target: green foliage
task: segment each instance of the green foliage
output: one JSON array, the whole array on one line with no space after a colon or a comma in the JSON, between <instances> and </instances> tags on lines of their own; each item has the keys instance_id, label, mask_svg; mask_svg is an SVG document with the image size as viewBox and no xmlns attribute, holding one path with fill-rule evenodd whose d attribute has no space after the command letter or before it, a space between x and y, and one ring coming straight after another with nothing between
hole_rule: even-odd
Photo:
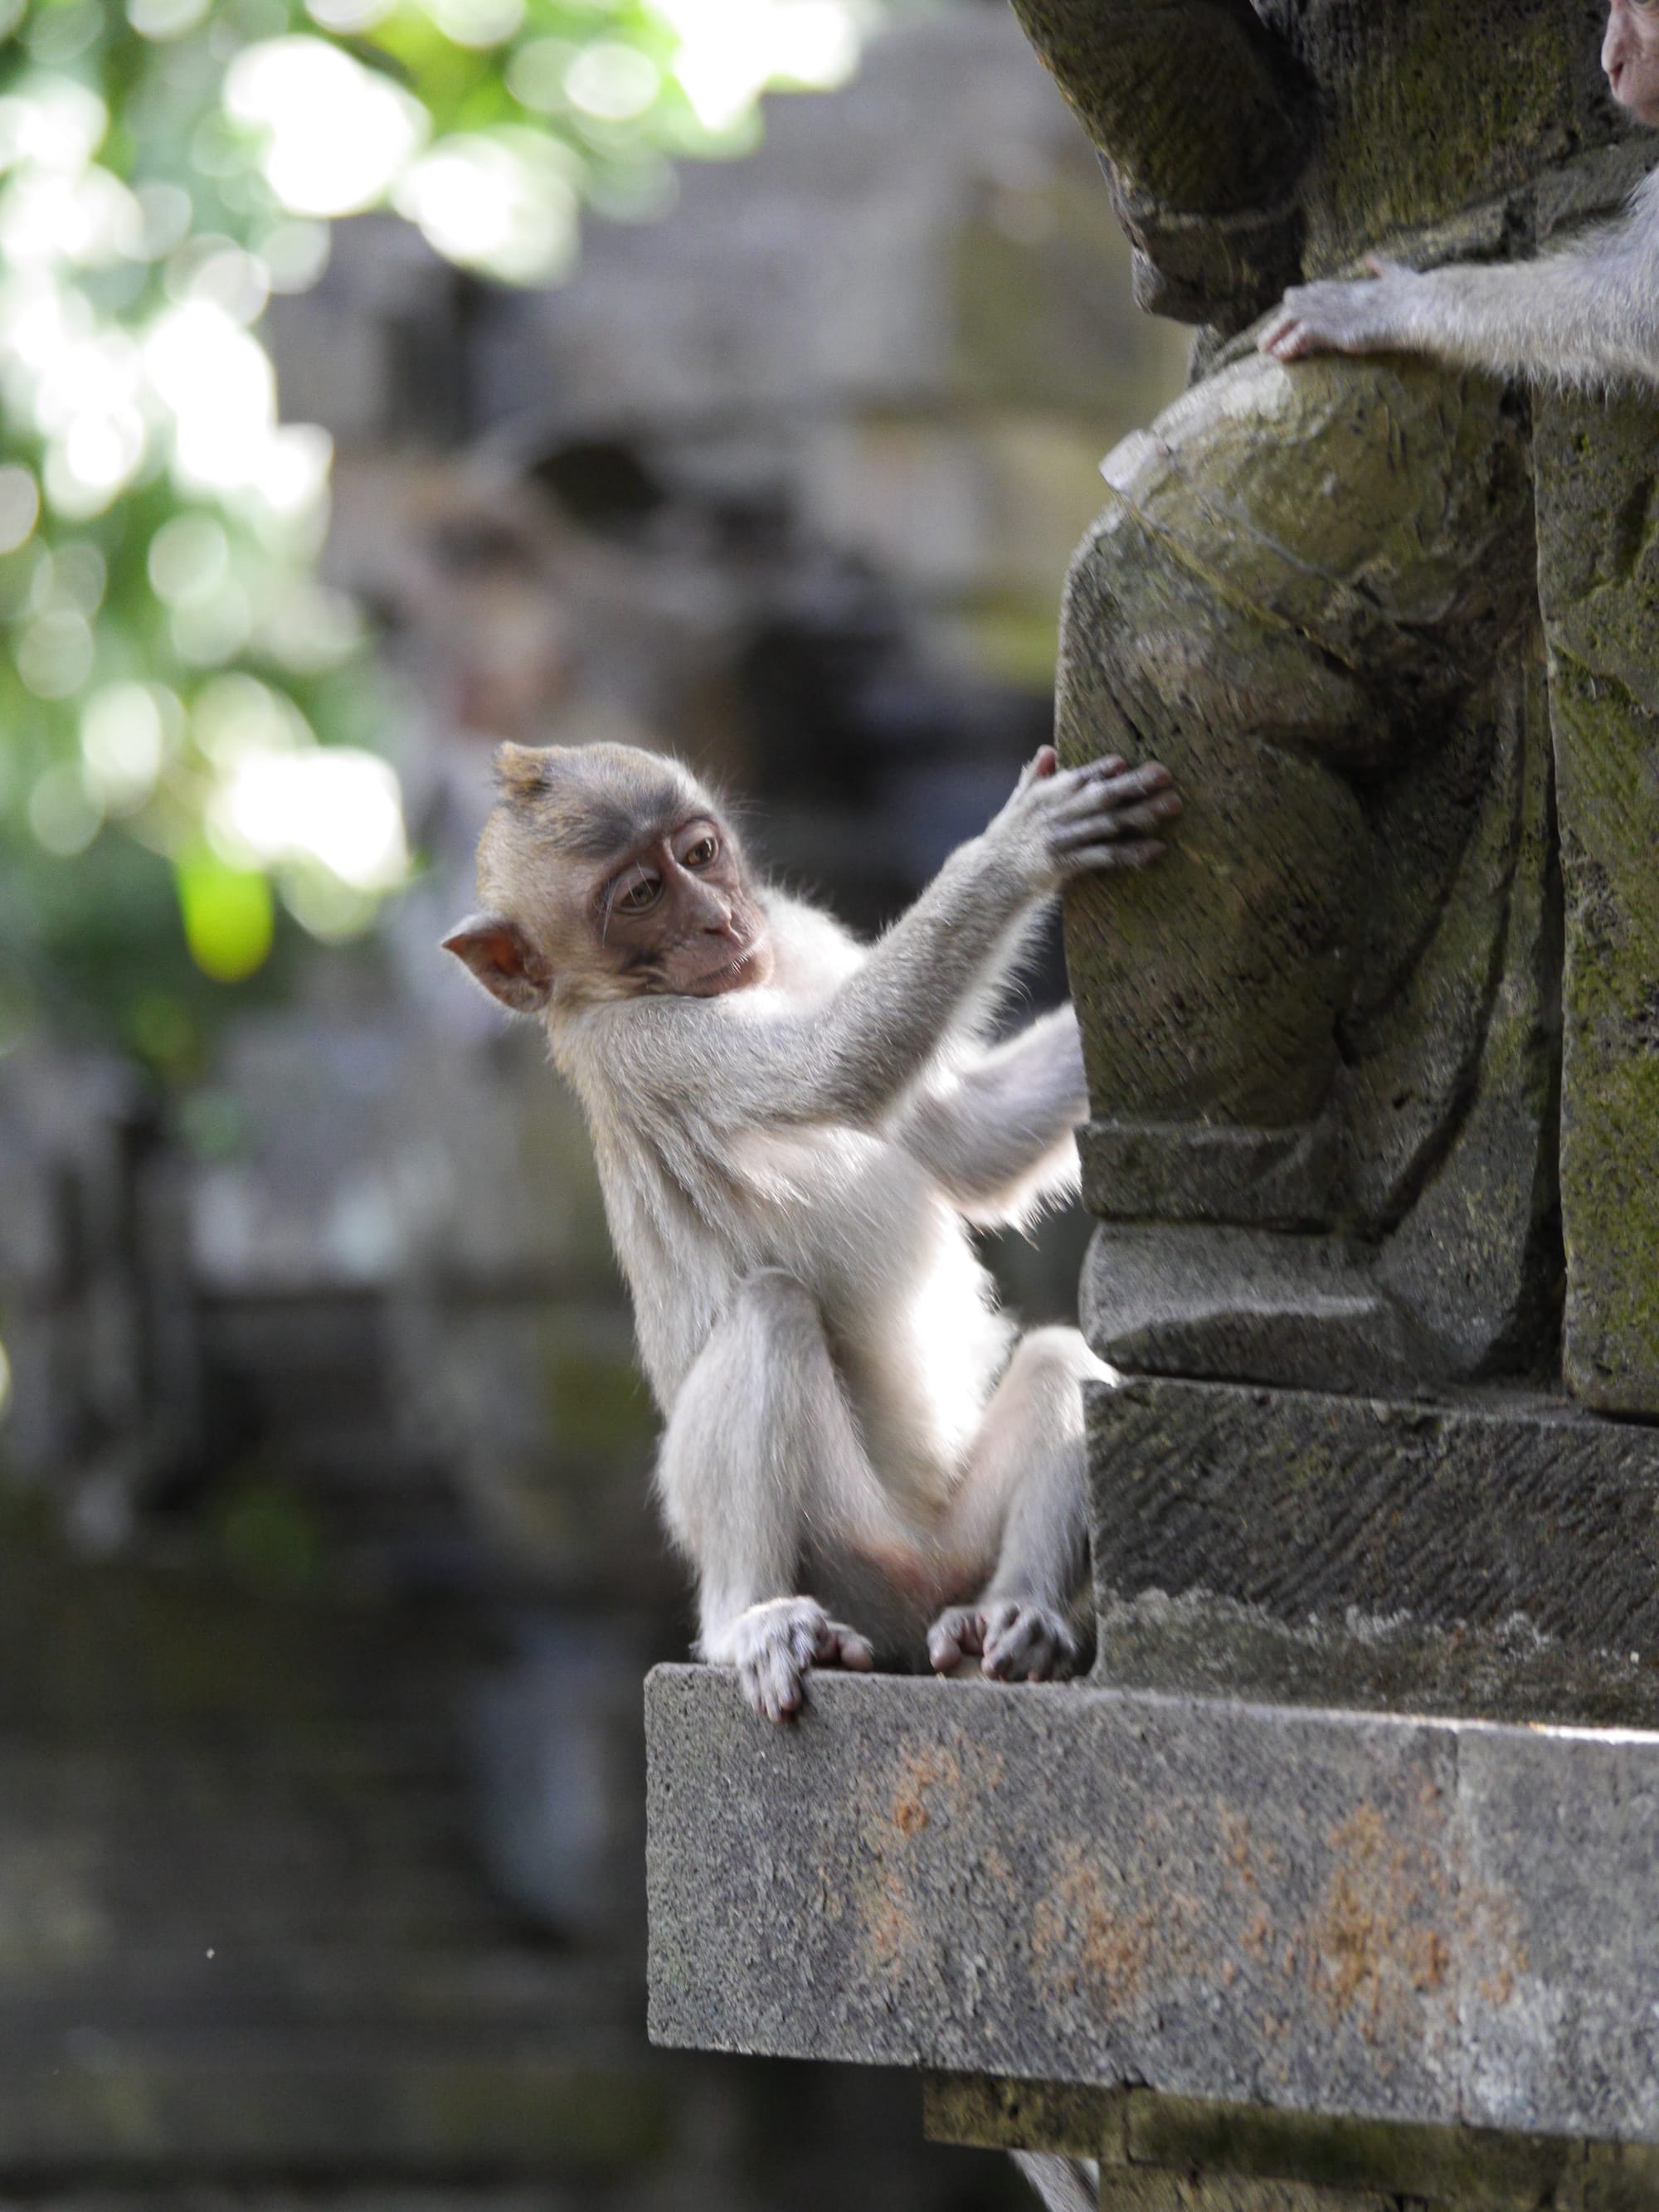
<instances>
[{"instance_id":1,"label":"green foliage","mask_svg":"<svg viewBox=\"0 0 1659 2212\"><path fill-rule=\"evenodd\" d=\"M857 0L0 0L0 1048L45 1006L78 1002L120 1020L130 1044L163 1064L182 1065L202 1010L258 969L295 925L327 939L359 932L408 868L395 780L374 751L382 715L352 606L319 585L313 567L327 524L328 439L311 426L283 424L258 322L271 291L305 289L325 264L331 219L380 205L403 212L451 259L503 282L552 282L574 265L581 210L646 217L667 204L676 157L739 152L755 136L757 95L769 84L832 82L853 64Z\"/></svg>"}]
</instances>

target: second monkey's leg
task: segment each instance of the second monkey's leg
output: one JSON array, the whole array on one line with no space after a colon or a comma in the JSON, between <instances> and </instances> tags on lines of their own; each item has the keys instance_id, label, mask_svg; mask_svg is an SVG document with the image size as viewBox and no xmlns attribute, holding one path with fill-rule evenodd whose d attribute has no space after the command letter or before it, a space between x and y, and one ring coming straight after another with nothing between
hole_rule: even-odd
<instances>
[{"instance_id":1,"label":"second monkey's leg","mask_svg":"<svg viewBox=\"0 0 1659 2212\"><path fill-rule=\"evenodd\" d=\"M810 1541L830 1530L874 1552L907 1543L866 1458L831 1361L816 1305L795 1279L779 1270L762 1270L746 1278L679 1389L659 1455L658 1483L669 1528L697 1573L700 1656L711 1664L735 1666L750 1703L771 1720L783 1720L799 1710L811 1667L836 1665L864 1672L874 1663L871 1643L801 1591L801 1571Z\"/></svg>"},{"instance_id":2,"label":"second monkey's leg","mask_svg":"<svg viewBox=\"0 0 1659 2212\"><path fill-rule=\"evenodd\" d=\"M1042 1680L1074 1671L1085 1647L1072 1615L1086 1570L1088 1528L1082 1382L1111 1379L1111 1372L1091 1355L1077 1330L1050 1327L1033 1331L1022 1339L987 1411L940 1534L942 1548L953 1559L978 1562L988 1578L974 1601L945 1609L928 1634L929 1662L940 1672L950 1672L964 1656L981 1656L984 1674L996 1680Z\"/></svg>"}]
</instances>

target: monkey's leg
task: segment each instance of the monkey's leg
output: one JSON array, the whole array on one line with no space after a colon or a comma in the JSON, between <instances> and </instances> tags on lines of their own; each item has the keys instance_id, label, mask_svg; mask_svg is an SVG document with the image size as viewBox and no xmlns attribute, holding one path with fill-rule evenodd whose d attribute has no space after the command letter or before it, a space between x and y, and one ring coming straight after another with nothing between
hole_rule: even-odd
<instances>
[{"instance_id":1,"label":"monkey's leg","mask_svg":"<svg viewBox=\"0 0 1659 2212\"><path fill-rule=\"evenodd\" d=\"M828 1531L873 1552L913 1540L895 1518L864 1451L830 1354L816 1304L800 1284L783 1271L764 1269L747 1277L690 1372L675 1402L659 1459L659 1485L671 1531L694 1563L698 1582L699 1653L708 1663L736 1666L750 1703L770 1719L782 1720L799 1709L806 1672L816 1664L866 1670L874 1663L871 1644L800 1591L799 1579L808 1531L821 1539Z\"/></svg>"},{"instance_id":2,"label":"monkey's leg","mask_svg":"<svg viewBox=\"0 0 1659 2212\"><path fill-rule=\"evenodd\" d=\"M1087 1516L1082 1381L1113 1378L1074 1329L1048 1327L1023 1338L984 1417L941 1534L946 1551L991 1566L990 1579L975 1601L946 1609L929 1632L929 1658L935 1669L947 1673L964 1656L979 1654L986 1675L1002 1680L1042 1680L1073 1671L1084 1644L1068 1615L1086 1564Z\"/></svg>"}]
</instances>

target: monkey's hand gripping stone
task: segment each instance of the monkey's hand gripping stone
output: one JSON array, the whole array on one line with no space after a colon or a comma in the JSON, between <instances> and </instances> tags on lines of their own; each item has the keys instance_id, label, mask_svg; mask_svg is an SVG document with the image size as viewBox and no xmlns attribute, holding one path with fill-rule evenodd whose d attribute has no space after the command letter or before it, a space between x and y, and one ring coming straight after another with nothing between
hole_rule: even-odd
<instances>
[{"instance_id":1,"label":"monkey's hand gripping stone","mask_svg":"<svg viewBox=\"0 0 1659 2212\"><path fill-rule=\"evenodd\" d=\"M985 1599L975 1605L948 1608L928 1632L929 1662L937 1673L949 1674L967 1657L979 1656L983 1674L993 1680L1037 1681L1066 1678L1075 1671L1081 1657L1080 1641L1061 1612L1035 1600Z\"/></svg>"},{"instance_id":2,"label":"monkey's hand gripping stone","mask_svg":"<svg viewBox=\"0 0 1659 2212\"><path fill-rule=\"evenodd\" d=\"M1407 266L1371 257L1369 278L1355 282L1324 281L1288 290L1279 308L1268 319L1257 340L1261 350L1285 362L1322 352L1361 355L1413 348L1416 330L1415 310L1423 294L1424 278Z\"/></svg>"},{"instance_id":3,"label":"monkey's hand gripping stone","mask_svg":"<svg viewBox=\"0 0 1659 2212\"><path fill-rule=\"evenodd\" d=\"M735 1664L745 1695L757 1713L776 1723L793 1717L805 1700L805 1678L811 1668L837 1666L850 1671L870 1672L874 1665L873 1650L866 1639L846 1625L830 1620L820 1604L807 1597L792 1597L769 1601L750 1607L731 1626L727 1648L705 1650L704 1656L714 1663Z\"/></svg>"}]
</instances>

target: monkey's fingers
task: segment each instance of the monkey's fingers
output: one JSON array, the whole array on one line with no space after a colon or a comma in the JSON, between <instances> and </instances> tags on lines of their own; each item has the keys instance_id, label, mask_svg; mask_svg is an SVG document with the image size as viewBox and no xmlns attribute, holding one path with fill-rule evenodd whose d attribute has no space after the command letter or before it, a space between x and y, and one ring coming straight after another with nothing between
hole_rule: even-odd
<instances>
[{"instance_id":1,"label":"monkey's fingers","mask_svg":"<svg viewBox=\"0 0 1659 2212\"><path fill-rule=\"evenodd\" d=\"M964 1659L977 1656L983 1649L984 1619L976 1608L959 1607L947 1609L933 1626L927 1637L929 1663L940 1674L951 1674Z\"/></svg>"},{"instance_id":2,"label":"monkey's fingers","mask_svg":"<svg viewBox=\"0 0 1659 2212\"><path fill-rule=\"evenodd\" d=\"M1273 315L1258 334L1257 342L1258 349L1266 354L1277 355L1282 343L1297 326L1298 319L1293 311L1281 306Z\"/></svg>"},{"instance_id":3,"label":"monkey's fingers","mask_svg":"<svg viewBox=\"0 0 1659 2212\"><path fill-rule=\"evenodd\" d=\"M1132 805L1095 809L1066 821L1054 832L1053 843L1060 853L1155 829L1162 823L1173 818L1182 811L1182 801L1176 793L1166 791Z\"/></svg>"},{"instance_id":4,"label":"monkey's fingers","mask_svg":"<svg viewBox=\"0 0 1659 2212\"><path fill-rule=\"evenodd\" d=\"M1058 754L1053 745L1042 745L1021 773L1017 789L1023 791L1036 781L1054 777L1058 771Z\"/></svg>"},{"instance_id":5,"label":"monkey's fingers","mask_svg":"<svg viewBox=\"0 0 1659 2212\"><path fill-rule=\"evenodd\" d=\"M1079 1653L1076 1640L1063 1617L1053 1608L1033 1601L1003 1601L988 1609L983 1673L992 1680L1034 1681L1048 1680L1071 1671Z\"/></svg>"},{"instance_id":6,"label":"monkey's fingers","mask_svg":"<svg viewBox=\"0 0 1659 2212\"><path fill-rule=\"evenodd\" d=\"M838 1666L847 1671L870 1672L874 1670L874 1650L867 1639L845 1624L826 1620L818 1636L813 1656L814 1663L822 1666Z\"/></svg>"},{"instance_id":7,"label":"monkey's fingers","mask_svg":"<svg viewBox=\"0 0 1659 2212\"><path fill-rule=\"evenodd\" d=\"M1123 843L1103 843L1087 846L1063 855L1066 872L1067 876L1111 870L1146 868L1163 856L1167 848L1160 841L1146 840Z\"/></svg>"},{"instance_id":8,"label":"monkey's fingers","mask_svg":"<svg viewBox=\"0 0 1659 2212\"><path fill-rule=\"evenodd\" d=\"M1336 349L1334 341L1300 317L1293 317L1270 339L1265 336L1261 342L1262 349L1283 363Z\"/></svg>"},{"instance_id":9,"label":"monkey's fingers","mask_svg":"<svg viewBox=\"0 0 1659 2212\"><path fill-rule=\"evenodd\" d=\"M793 1717L804 1702L805 1670L782 1644L769 1642L747 1656L738 1668L744 1692L753 1709L764 1717L779 1724Z\"/></svg>"},{"instance_id":10,"label":"monkey's fingers","mask_svg":"<svg viewBox=\"0 0 1659 2212\"><path fill-rule=\"evenodd\" d=\"M753 1709L773 1723L792 1719L805 1701L805 1682L826 1621L821 1607L811 1599L794 1598L765 1601L750 1609L738 1622L735 1654L741 1685Z\"/></svg>"}]
</instances>

